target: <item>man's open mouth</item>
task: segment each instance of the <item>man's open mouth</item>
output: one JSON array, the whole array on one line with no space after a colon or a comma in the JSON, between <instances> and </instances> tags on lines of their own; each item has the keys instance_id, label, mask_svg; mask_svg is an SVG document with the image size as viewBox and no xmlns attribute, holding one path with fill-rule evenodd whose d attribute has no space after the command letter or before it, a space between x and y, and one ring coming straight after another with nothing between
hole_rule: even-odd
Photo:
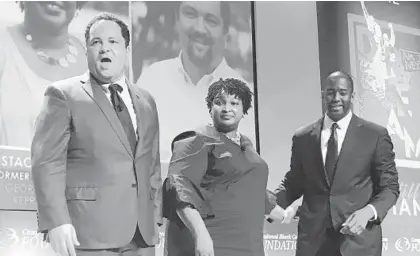
<instances>
[{"instance_id":1,"label":"man's open mouth","mask_svg":"<svg viewBox=\"0 0 420 256\"><path fill-rule=\"evenodd\" d=\"M103 58L99 61L102 63L110 63L113 61L109 58L105 57L106 58Z\"/></svg>"}]
</instances>

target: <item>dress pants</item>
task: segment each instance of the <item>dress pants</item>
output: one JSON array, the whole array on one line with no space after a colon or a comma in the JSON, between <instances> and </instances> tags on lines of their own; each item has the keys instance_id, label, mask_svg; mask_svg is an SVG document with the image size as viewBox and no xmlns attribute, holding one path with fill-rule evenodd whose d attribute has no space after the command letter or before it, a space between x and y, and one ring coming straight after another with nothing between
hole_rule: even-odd
<instances>
[{"instance_id":1,"label":"dress pants","mask_svg":"<svg viewBox=\"0 0 420 256\"><path fill-rule=\"evenodd\" d=\"M337 231L333 228L327 228L325 233L324 236L324 240L316 255L317 256L341 256L340 249L341 242L342 238L343 235L338 231Z\"/></svg>"},{"instance_id":2,"label":"dress pants","mask_svg":"<svg viewBox=\"0 0 420 256\"><path fill-rule=\"evenodd\" d=\"M155 256L155 247L148 246L145 242L140 232L138 226L132 240L128 245L122 248L102 249L95 250L97 249L76 249L76 256Z\"/></svg>"}]
</instances>

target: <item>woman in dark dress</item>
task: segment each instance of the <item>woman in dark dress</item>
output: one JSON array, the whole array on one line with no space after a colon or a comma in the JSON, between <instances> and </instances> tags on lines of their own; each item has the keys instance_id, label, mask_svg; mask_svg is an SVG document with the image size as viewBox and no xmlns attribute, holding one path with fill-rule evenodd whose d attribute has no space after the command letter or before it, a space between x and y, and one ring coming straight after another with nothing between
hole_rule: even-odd
<instances>
[{"instance_id":1,"label":"woman in dark dress","mask_svg":"<svg viewBox=\"0 0 420 256\"><path fill-rule=\"evenodd\" d=\"M173 153L169 167L168 175L163 187L163 214L168 220L165 243L165 256L264 256L263 239L263 233L264 215L280 208L276 204L275 197L266 190L268 175L268 167L264 160L260 157L247 137L237 132L239 123L251 106L252 93L246 84L236 79L220 79L209 87L208 94L206 100L209 111L213 120L213 124L199 128L194 131L187 131L177 136L172 143L172 149Z\"/></svg>"}]
</instances>

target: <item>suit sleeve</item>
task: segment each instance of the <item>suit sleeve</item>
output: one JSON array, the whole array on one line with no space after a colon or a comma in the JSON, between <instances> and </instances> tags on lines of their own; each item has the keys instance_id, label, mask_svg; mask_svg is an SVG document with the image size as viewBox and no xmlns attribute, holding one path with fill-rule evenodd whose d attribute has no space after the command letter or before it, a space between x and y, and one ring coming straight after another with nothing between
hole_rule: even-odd
<instances>
[{"instance_id":1,"label":"suit sleeve","mask_svg":"<svg viewBox=\"0 0 420 256\"><path fill-rule=\"evenodd\" d=\"M290 169L285 175L284 179L281 182L279 188L275 190L278 205L285 209L296 200L303 195L303 184L305 184L305 177L303 173L302 166L300 151L299 152L300 148L298 144L298 140L296 135L294 135L292 141L292 149Z\"/></svg>"},{"instance_id":2,"label":"suit sleeve","mask_svg":"<svg viewBox=\"0 0 420 256\"><path fill-rule=\"evenodd\" d=\"M395 204L399 196L400 190L399 192L398 174L395 163L395 154L393 151L393 145L390 136L385 128L378 139L374 155L372 171L372 178L375 188L375 194L370 203L376 209L378 216L378 223L382 222L390 208Z\"/></svg>"},{"instance_id":3,"label":"suit sleeve","mask_svg":"<svg viewBox=\"0 0 420 256\"><path fill-rule=\"evenodd\" d=\"M69 214L65 195L66 181L66 173L67 151L71 129L70 124L71 118L67 100L63 92L59 89L53 86L49 86L45 93L44 102L36 122L35 128L35 132L31 147L32 167L33 180L38 208L38 222L40 232L45 232L63 224L70 224L71 220Z\"/></svg>"},{"instance_id":4,"label":"suit sleeve","mask_svg":"<svg viewBox=\"0 0 420 256\"><path fill-rule=\"evenodd\" d=\"M152 196L154 200L155 214L155 220L158 225L163 225L162 208L162 188L161 167L159 147L159 137L160 131L159 126L158 115L155 102L152 97L152 104L155 115L156 131L154 135L153 142L152 156L153 158L151 173L150 179L151 189Z\"/></svg>"},{"instance_id":5,"label":"suit sleeve","mask_svg":"<svg viewBox=\"0 0 420 256\"><path fill-rule=\"evenodd\" d=\"M266 190L265 199L265 214L270 214L270 213L274 208L277 204L277 201L276 194L269 190Z\"/></svg>"}]
</instances>

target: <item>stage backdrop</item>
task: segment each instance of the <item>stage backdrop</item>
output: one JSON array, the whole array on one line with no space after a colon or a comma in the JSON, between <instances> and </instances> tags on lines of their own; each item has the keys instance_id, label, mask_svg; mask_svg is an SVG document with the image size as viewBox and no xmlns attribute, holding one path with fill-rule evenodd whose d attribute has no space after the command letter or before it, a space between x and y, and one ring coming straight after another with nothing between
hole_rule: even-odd
<instances>
[{"instance_id":1,"label":"stage backdrop","mask_svg":"<svg viewBox=\"0 0 420 256\"><path fill-rule=\"evenodd\" d=\"M384 235L383 239L384 255L395 255L403 252L407 255L417 255L420 251L420 237L418 217L420 213L420 205L417 198L420 194L420 107L419 103L420 97L420 30L387 21L372 19L366 20L364 16L348 14L350 54L352 73L357 81L355 91L356 91L355 112L362 117L387 127L392 139L396 156L396 163L399 173L401 194L397 203L389 213L383 224ZM378 33L376 40L374 32ZM379 31L374 30L375 25Z\"/></svg>"},{"instance_id":2,"label":"stage backdrop","mask_svg":"<svg viewBox=\"0 0 420 256\"><path fill-rule=\"evenodd\" d=\"M335 69L340 69L351 73L354 79L356 95L354 105L354 112L360 116L386 127L393 141L399 178L401 194L396 204L389 212L382 225L383 229L383 256L406 255L418 255L420 251L420 206L418 198L420 194L420 120L419 116L420 110L419 100L420 96L420 71L419 67L420 55L420 23L418 19L420 4L416 2L386 2L339 2L329 3L325 2L319 4L320 55L321 73L323 77Z\"/></svg>"},{"instance_id":3,"label":"stage backdrop","mask_svg":"<svg viewBox=\"0 0 420 256\"><path fill-rule=\"evenodd\" d=\"M316 2L312 1L257 1L255 5L255 38L258 90L258 121L261 155L267 163L270 170L269 175L268 188L272 190L278 187L285 174L290 168L291 147L293 134L298 128L319 118L322 113L320 90L320 67L318 47L318 32ZM280 222L266 223L264 231L264 244L266 256L295 256L297 232L297 219L288 225ZM297 200L294 205L298 205L302 202Z\"/></svg>"}]
</instances>

